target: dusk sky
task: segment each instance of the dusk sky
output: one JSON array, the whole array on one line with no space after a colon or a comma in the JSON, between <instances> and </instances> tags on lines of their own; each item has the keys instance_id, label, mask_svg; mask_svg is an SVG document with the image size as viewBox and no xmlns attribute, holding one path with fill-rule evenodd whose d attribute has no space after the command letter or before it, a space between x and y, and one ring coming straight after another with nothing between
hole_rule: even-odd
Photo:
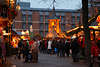
<instances>
[{"instance_id":1,"label":"dusk sky","mask_svg":"<svg viewBox=\"0 0 100 67\"><path fill-rule=\"evenodd\" d=\"M56 9L74 9L72 10L77 9L83 8L82 7L82 0L56 0L56 1L55 5ZM30 2L31 4L31 8L52 8L51 4L52 6L52 1L54 0L21 0L19 1Z\"/></svg>"}]
</instances>

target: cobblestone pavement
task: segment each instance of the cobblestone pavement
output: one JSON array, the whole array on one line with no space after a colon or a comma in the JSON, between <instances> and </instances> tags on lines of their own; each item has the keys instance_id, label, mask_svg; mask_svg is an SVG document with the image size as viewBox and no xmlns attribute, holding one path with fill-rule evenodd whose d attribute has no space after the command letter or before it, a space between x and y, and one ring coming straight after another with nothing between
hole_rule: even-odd
<instances>
[{"instance_id":1,"label":"cobblestone pavement","mask_svg":"<svg viewBox=\"0 0 100 67\"><path fill-rule=\"evenodd\" d=\"M11 62L13 65L10 67L87 67L87 66L83 60L82 60L79 62L72 62L72 58L70 57L63 57L65 58L61 57L58 57L55 55L41 54L39 54L39 62L37 63L23 63L23 60L14 59L14 57L9 58Z\"/></svg>"}]
</instances>

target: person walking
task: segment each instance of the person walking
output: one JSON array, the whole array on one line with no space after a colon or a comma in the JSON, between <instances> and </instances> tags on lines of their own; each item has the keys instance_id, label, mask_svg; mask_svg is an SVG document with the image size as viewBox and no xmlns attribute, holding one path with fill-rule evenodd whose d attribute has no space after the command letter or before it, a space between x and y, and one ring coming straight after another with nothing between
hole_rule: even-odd
<instances>
[{"instance_id":1,"label":"person walking","mask_svg":"<svg viewBox=\"0 0 100 67\"><path fill-rule=\"evenodd\" d=\"M28 62L28 55L30 50L29 45L26 40L25 42L24 40L24 47L23 52L25 59L24 63Z\"/></svg>"},{"instance_id":2,"label":"person walking","mask_svg":"<svg viewBox=\"0 0 100 67\"><path fill-rule=\"evenodd\" d=\"M68 57L69 57L70 51L70 40L68 38L65 43L65 52Z\"/></svg>"},{"instance_id":3,"label":"person walking","mask_svg":"<svg viewBox=\"0 0 100 67\"><path fill-rule=\"evenodd\" d=\"M92 44L91 49L91 62L90 66L93 67L95 62L98 62L99 60L98 66L99 64L99 67L100 67L100 44L100 40L97 40L97 44L95 41L91 41L91 46Z\"/></svg>"},{"instance_id":4,"label":"person walking","mask_svg":"<svg viewBox=\"0 0 100 67\"><path fill-rule=\"evenodd\" d=\"M80 36L78 40L79 45L80 43L81 53L81 57L84 58L85 58L85 37L84 36Z\"/></svg>"},{"instance_id":5,"label":"person walking","mask_svg":"<svg viewBox=\"0 0 100 67\"><path fill-rule=\"evenodd\" d=\"M50 39L48 42L48 54L51 54L52 46L51 48L52 42Z\"/></svg>"},{"instance_id":6,"label":"person walking","mask_svg":"<svg viewBox=\"0 0 100 67\"><path fill-rule=\"evenodd\" d=\"M21 56L23 52L22 50L23 46L23 40L21 39L18 44L18 59L21 59Z\"/></svg>"},{"instance_id":7,"label":"person walking","mask_svg":"<svg viewBox=\"0 0 100 67\"><path fill-rule=\"evenodd\" d=\"M32 53L32 62L34 63L38 63L38 52L39 48L38 50L38 44L36 40L34 39L32 40L34 41L31 47Z\"/></svg>"},{"instance_id":8,"label":"person walking","mask_svg":"<svg viewBox=\"0 0 100 67\"><path fill-rule=\"evenodd\" d=\"M72 41L71 45L72 53L73 62L79 62L80 54L80 46L78 42L78 38L76 38Z\"/></svg>"},{"instance_id":9,"label":"person walking","mask_svg":"<svg viewBox=\"0 0 100 67\"><path fill-rule=\"evenodd\" d=\"M2 54L2 64L6 63L6 50L5 41L3 35L1 37L1 42Z\"/></svg>"},{"instance_id":10,"label":"person walking","mask_svg":"<svg viewBox=\"0 0 100 67\"><path fill-rule=\"evenodd\" d=\"M60 39L60 44L59 42L60 46L60 49L59 47L60 53L60 57L64 57L65 56L65 52L64 47L65 49L65 44L64 39Z\"/></svg>"},{"instance_id":11,"label":"person walking","mask_svg":"<svg viewBox=\"0 0 100 67\"><path fill-rule=\"evenodd\" d=\"M56 44L57 52L57 56L60 56L60 39L58 39Z\"/></svg>"}]
</instances>

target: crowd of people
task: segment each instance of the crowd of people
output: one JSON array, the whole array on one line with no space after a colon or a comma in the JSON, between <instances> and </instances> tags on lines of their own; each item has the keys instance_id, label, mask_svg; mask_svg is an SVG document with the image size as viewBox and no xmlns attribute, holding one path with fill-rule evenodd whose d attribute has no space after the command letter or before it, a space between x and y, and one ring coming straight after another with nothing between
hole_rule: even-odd
<instances>
[{"instance_id":1,"label":"crowd of people","mask_svg":"<svg viewBox=\"0 0 100 67\"><path fill-rule=\"evenodd\" d=\"M85 43L85 38L84 36L82 37L76 37L71 39L61 38L56 38L54 39L50 38L46 39L46 38L42 40L41 38L41 40L35 39L34 38L31 40L23 40L21 39L18 44L18 47L16 48L17 54L16 52L16 56L18 59L22 59L23 58L25 63L28 62L37 63L38 61L38 52L45 54L55 55L54 54L57 56L62 57L68 56L66 57L72 56L73 62L79 62L80 58L80 56L85 58L86 57L86 53L85 50L87 49L85 49L87 45ZM95 61L96 63L96 60L100 60L100 39L96 39L98 40L94 40L90 42L91 48L91 60L93 59L92 63L90 60L92 67ZM7 38L3 38L3 35L1 38L0 44L1 42L0 47L0 58L4 57L3 58L3 60L6 61L6 53L7 53L6 49L7 49L5 45L6 44L6 40L5 39Z\"/></svg>"},{"instance_id":2,"label":"crowd of people","mask_svg":"<svg viewBox=\"0 0 100 67\"><path fill-rule=\"evenodd\" d=\"M19 58L17 59L22 59L23 58L24 59L24 63L29 62L37 63L38 61L38 45L39 47L37 40L35 39L30 40L32 41L24 40L20 40L20 42L18 44L18 53L15 55Z\"/></svg>"},{"instance_id":3,"label":"crowd of people","mask_svg":"<svg viewBox=\"0 0 100 67\"><path fill-rule=\"evenodd\" d=\"M85 38L78 37L71 39L59 38L51 39L53 38L46 39L46 38L42 40L34 39L34 38L31 40L23 40L21 39L18 44L17 52L16 57L19 59L23 58L25 63L27 62L31 62L36 63L38 62L38 52L42 53L47 54L53 55L54 54L60 57L63 57L68 56L66 57L72 56L73 60L73 62L79 62L80 56L81 54L81 56L85 56Z\"/></svg>"},{"instance_id":4,"label":"crowd of people","mask_svg":"<svg viewBox=\"0 0 100 67\"><path fill-rule=\"evenodd\" d=\"M86 38L77 37L76 38L70 39L61 38L51 39L45 39L40 41L40 47L39 45L40 52L50 54L56 54L58 56L63 57L68 56L66 57L72 56L74 62L78 62L81 54L81 56L85 56L85 40L84 39Z\"/></svg>"},{"instance_id":5,"label":"crowd of people","mask_svg":"<svg viewBox=\"0 0 100 67\"><path fill-rule=\"evenodd\" d=\"M62 38L58 38L52 39L50 38L48 39L39 40L33 39L29 41L27 40L20 40L19 44L18 45L18 53L16 55L20 60L22 54L24 56L22 57L26 60L23 62L33 62L37 63L38 61L38 52L42 53L51 54L51 55L56 54L58 56L63 57L67 56L68 57L72 55L73 60L74 62L78 62L79 60L80 54L80 50L82 54L84 57L85 52L84 54L84 49L80 49L85 47L84 46L83 43L84 45L84 38L80 40L79 38L69 39Z\"/></svg>"},{"instance_id":6,"label":"crowd of people","mask_svg":"<svg viewBox=\"0 0 100 67\"><path fill-rule=\"evenodd\" d=\"M59 38L55 39L45 39L40 41L40 47L39 45L40 52L50 54L56 54L58 56L63 57L68 56L66 57L72 56L73 62L79 62L80 58L86 58L86 53L87 55L86 49L87 45L85 43L85 37L84 36L82 37L76 37L72 39ZM98 39L96 40L90 41L91 48L90 52L91 54L91 59L94 58L94 59L99 57L98 61L99 59L100 61L100 39Z\"/></svg>"}]
</instances>

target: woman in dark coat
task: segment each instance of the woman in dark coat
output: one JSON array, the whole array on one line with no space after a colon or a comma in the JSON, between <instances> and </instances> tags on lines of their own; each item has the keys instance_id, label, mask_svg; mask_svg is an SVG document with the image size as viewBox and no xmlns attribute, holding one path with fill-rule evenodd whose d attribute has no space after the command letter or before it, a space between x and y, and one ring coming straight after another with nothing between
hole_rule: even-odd
<instances>
[{"instance_id":1,"label":"woman in dark coat","mask_svg":"<svg viewBox=\"0 0 100 67\"><path fill-rule=\"evenodd\" d=\"M61 39L59 43L60 43L59 47L61 48L59 48L60 52L60 56L63 57L65 56L65 52L64 47L65 49L65 44L64 39Z\"/></svg>"},{"instance_id":2,"label":"woman in dark coat","mask_svg":"<svg viewBox=\"0 0 100 67\"><path fill-rule=\"evenodd\" d=\"M70 40L68 38L65 44L65 52L69 58L70 50Z\"/></svg>"},{"instance_id":3,"label":"woman in dark coat","mask_svg":"<svg viewBox=\"0 0 100 67\"><path fill-rule=\"evenodd\" d=\"M71 45L72 53L73 62L78 62L79 61L80 51L80 46L78 42L78 38L76 38L72 41Z\"/></svg>"}]
</instances>

